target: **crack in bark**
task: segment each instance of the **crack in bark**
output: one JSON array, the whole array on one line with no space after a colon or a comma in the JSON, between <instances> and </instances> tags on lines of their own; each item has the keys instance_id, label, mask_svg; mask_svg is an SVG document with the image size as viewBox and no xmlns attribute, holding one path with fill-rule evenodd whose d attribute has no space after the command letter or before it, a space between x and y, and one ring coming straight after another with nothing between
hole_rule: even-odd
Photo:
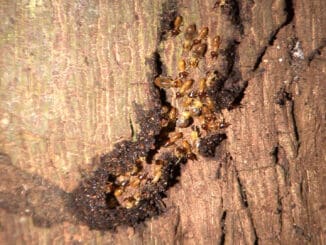
<instances>
[{"instance_id":1,"label":"crack in bark","mask_svg":"<svg viewBox=\"0 0 326 245\"><path fill-rule=\"evenodd\" d=\"M277 199L277 210L279 217L279 224L280 226L279 235L281 235L283 227L283 209L282 198L280 195L280 186L278 180L277 182L277 187L276 191ZM277 145L278 146L274 147L272 154L273 154L275 166L279 166L282 168L279 163L279 146ZM275 167L275 173L277 176L277 171Z\"/></svg>"},{"instance_id":2,"label":"crack in bark","mask_svg":"<svg viewBox=\"0 0 326 245\"><path fill-rule=\"evenodd\" d=\"M273 158L273 161L277 166L279 162L279 145L277 144L278 145L274 147L271 153L271 154Z\"/></svg>"},{"instance_id":3,"label":"crack in bark","mask_svg":"<svg viewBox=\"0 0 326 245\"><path fill-rule=\"evenodd\" d=\"M137 135L134 124L130 115L129 116L129 123L131 135L131 139L134 141L136 141L137 137Z\"/></svg>"},{"instance_id":4,"label":"crack in bark","mask_svg":"<svg viewBox=\"0 0 326 245\"><path fill-rule=\"evenodd\" d=\"M246 208L248 208L248 203L247 199L246 192L245 188L244 188L242 183L240 179L238 170L236 170L236 179L238 183L241 197L242 203L242 205Z\"/></svg>"},{"instance_id":5,"label":"crack in bark","mask_svg":"<svg viewBox=\"0 0 326 245\"><path fill-rule=\"evenodd\" d=\"M221 234L220 243L218 244L223 245L225 244L225 239L226 233L225 228L226 222L227 212L228 211L224 210L221 217L220 221L221 227Z\"/></svg>"},{"instance_id":6,"label":"crack in bark","mask_svg":"<svg viewBox=\"0 0 326 245\"><path fill-rule=\"evenodd\" d=\"M240 9L241 9L241 1L237 0L225 0L224 2L220 1L221 2L217 1L214 5L214 7L215 9L217 5L220 5L223 13L228 16L229 16L231 22L239 31L242 36L244 33L244 27L242 21Z\"/></svg>"},{"instance_id":7,"label":"crack in bark","mask_svg":"<svg viewBox=\"0 0 326 245\"><path fill-rule=\"evenodd\" d=\"M177 213L175 222L174 227L174 244L178 244L179 236L179 234L181 230L181 223L180 210L178 206L177 211Z\"/></svg>"},{"instance_id":8,"label":"crack in bark","mask_svg":"<svg viewBox=\"0 0 326 245\"><path fill-rule=\"evenodd\" d=\"M247 210L248 218L249 219L252 226L252 230L254 234L255 237L254 244L258 244L259 237L258 239L258 237L256 228L254 224L253 217L251 210L248 204L245 188L244 188L242 183L240 179L239 172L235 166L234 165L234 170L236 174L236 180L238 184L241 198L241 203L243 207Z\"/></svg>"},{"instance_id":9,"label":"crack in bark","mask_svg":"<svg viewBox=\"0 0 326 245\"><path fill-rule=\"evenodd\" d=\"M297 155L295 155L297 158L300 147L301 143L300 145L300 138L298 128L296 121L295 114L294 105L295 107L294 100L292 100L290 106L291 106L290 110L290 114L292 121L293 128L294 132L293 132L295 137L296 143L295 148L296 150L295 154Z\"/></svg>"},{"instance_id":10,"label":"crack in bark","mask_svg":"<svg viewBox=\"0 0 326 245\"><path fill-rule=\"evenodd\" d=\"M288 12L287 13L287 17L285 21L281 24L280 24L278 28L271 33L268 40L268 45L264 46L259 53L258 57L257 57L256 61L252 70L255 71L258 69L261 63L266 52L269 47L273 46L274 42L275 41L280 30L291 23L293 19L295 14L292 0L285 0L285 4L286 4L284 11Z\"/></svg>"}]
</instances>

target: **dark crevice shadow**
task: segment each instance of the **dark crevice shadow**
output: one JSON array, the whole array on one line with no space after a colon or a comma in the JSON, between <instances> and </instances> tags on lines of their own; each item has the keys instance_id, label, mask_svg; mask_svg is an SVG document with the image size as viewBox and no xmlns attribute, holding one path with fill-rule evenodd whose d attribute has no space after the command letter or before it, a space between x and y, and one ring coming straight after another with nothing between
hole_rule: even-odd
<instances>
[{"instance_id":1,"label":"dark crevice shadow","mask_svg":"<svg viewBox=\"0 0 326 245\"><path fill-rule=\"evenodd\" d=\"M0 192L0 208L1 208L11 213L31 216L35 225L43 227L48 227L66 221L73 223L77 223L73 216L68 210L67 205L70 201L71 195L39 176L27 173L18 168L12 164L9 156L0 152L0 174L1 172L0 185L2 190L7 190Z\"/></svg>"}]
</instances>

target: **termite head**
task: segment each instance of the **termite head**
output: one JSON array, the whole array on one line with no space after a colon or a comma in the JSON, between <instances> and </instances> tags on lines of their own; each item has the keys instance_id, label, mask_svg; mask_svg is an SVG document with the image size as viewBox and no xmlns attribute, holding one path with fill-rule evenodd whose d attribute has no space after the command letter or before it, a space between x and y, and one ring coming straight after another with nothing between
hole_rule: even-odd
<instances>
[{"instance_id":1,"label":"termite head","mask_svg":"<svg viewBox=\"0 0 326 245\"><path fill-rule=\"evenodd\" d=\"M183 84L181 79L175 79L177 80L173 80L172 83L172 87L177 88L181 87L182 85Z\"/></svg>"},{"instance_id":2,"label":"termite head","mask_svg":"<svg viewBox=\"0 0 326 245\"><path fill-rule=\"evenodd\" d=\"M114 192L114 195L116 198L122 195L123 191L123 189L121 188L116 188Z\"/></svg>"},{"instance_id":3,"label":"termite head","mask_svg":"<svg viewBox=\"0 0 326 245\"><path fill-rule=\"evenodd\" d=\"M211 58L215 59L216 58L218 57L218 52L216 51L211 51L210 55L211 53Z\"/></svg>"}]
</instances>

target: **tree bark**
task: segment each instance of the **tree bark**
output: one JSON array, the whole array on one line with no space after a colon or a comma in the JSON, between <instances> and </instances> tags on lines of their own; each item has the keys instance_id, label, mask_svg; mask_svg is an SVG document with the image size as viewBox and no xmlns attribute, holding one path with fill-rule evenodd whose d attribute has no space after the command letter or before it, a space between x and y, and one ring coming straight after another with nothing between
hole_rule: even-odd
<instances>
[{"instance_id":1,"label":"tree bark","mask_svg":"<svg viewBox=\"0 0 326 245\"><path fill-rule=\"evenodd\" d=\"M204 0L174 1L170 0L148 1L135 0L127 1L110 0L86 1L10 1L2 0L0 11L0 82L0 244L241 244L324 244L326 240L325 146L325 90L326 2L322 0L305 1L301 0L230 1ZM235 39L238 43L237 64L243 80L248 82L241 105L231 110L222 111L226 121L230 125L226 130L227 138L217 150L217 157L212 159L199 157L198 161L189 161L183 166L179 182L167 191L166 210L162 215L148 220L135 227L119 227L114 231L103 232L90 229L70 215L64 204L64 197L76 188L82 179L96 169L99 156L111 150L114 144L124 139L131 140L139 131L133 106L134 101L150 110L151 102L148 75L151 71L145 61L157 50L168 75L175 72L180 54L181 36L161 40L162 20L168 17L172 10L183 16L185 25L192 23L209 28L210 36L219 34L223 40Z\"/></svg>"}]
</instances>

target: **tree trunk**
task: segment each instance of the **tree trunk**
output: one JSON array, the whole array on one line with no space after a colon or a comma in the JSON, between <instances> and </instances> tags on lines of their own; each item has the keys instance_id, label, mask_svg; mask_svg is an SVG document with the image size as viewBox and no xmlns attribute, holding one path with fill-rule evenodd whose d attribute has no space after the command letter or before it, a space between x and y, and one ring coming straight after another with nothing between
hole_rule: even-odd
<instances>
[{"instance_id":1,"label":"tree trunk","mask_svg":"<svg viewBox=\"0 0 326 245\"><path fill-rule=\"evenodd\" d=\"M324 143L325 139L325 90L326 2L322 0L305 1L291 0L240 1L236 0L175 1L171 0L145 1L138 0L78 1L1 1L0 50L0 147L0 244L230 244L324 244L326 240L326 180ZM182 34L175 37L162 38L162 34L170 27L166 24L177 13L184 17L182 31L190 23L209 27L209 41L215 35L221 35L222 44L228 40L236 40L236 65L242 80L248 82L240 105L230 110L222 110L227 125L226 132L227 139L218 147L214 158L201 157L184 165L178 182L167 191L166 208L164 213L134 227L119 226L113 231L92 230L70 213L64 199L79 185L80 181L96 169L101 155L112 150L115 143L134 138L141 129L137 123L134 102L146 109L151 109L152 101L150 90L152 82L148 76L152 71L146 62L156 50L160 54L165 73L170 74L176 72L177 60L181 53Z\"/></svg>"}]
</instances>

